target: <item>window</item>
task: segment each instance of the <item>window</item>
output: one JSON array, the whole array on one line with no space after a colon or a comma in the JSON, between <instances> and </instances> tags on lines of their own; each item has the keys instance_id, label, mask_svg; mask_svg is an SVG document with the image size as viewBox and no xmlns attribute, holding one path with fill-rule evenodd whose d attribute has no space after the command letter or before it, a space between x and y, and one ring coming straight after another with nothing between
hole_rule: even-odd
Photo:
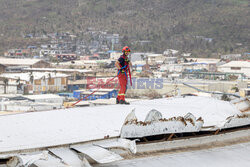
<instances>
[{"instance_id":1,"label":"window","mask_svg":"<svg viewBox=\"0 0 250 167\"><path fill-rule=\"evenodd\" d=\"M241 67L231 67L231 70L241 70Z\"/></svg>"}]
</instances>

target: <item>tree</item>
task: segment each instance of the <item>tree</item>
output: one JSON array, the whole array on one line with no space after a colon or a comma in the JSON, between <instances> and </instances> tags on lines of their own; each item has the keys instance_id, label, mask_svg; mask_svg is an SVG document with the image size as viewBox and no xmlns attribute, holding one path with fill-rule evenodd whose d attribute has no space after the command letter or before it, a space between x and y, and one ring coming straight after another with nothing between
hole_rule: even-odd
<instances>
[{"instance_id":1,"label":"tree","mask_svg":"<svg viewBox=\"0 0 250 167\"><path fill-rule=\"evenodd\" d=\"M7 92L8 80L6 77L3 82L4 82L4 94L8 93Z\"/></svg>"},{"instance_id":2,"label":"tree","mask_svg":"<svg viewBox=\"0 0 250 167\"><path fill-rule=\"evenodd\" d=\"M145 60L145 55L141 54L143 55L140 55L141 59L144 60Z\"/></svg>"},{"instance_id":3,"label":"tree","mask_svg":"<svg viewBox=\"0 0 250 167\"><path fill-rule=\"evenodd\" d=\"M32 73L30 73L29 81L33 84L34 80L34 77Z\"/></svg>"}]
</instances>

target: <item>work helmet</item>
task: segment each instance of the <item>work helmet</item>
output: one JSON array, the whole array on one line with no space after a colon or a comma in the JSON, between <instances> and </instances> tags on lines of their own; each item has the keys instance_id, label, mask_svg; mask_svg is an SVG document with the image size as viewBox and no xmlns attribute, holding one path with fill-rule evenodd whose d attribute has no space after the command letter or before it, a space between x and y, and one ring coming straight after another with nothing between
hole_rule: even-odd
<instances>
[{"instance_id":1,"label":"work helmet","mask_svg":"<svg viewBox=\"0 0 250 167\"><path fill-rule=\"evenodd\" d=\"M123 53L126 52L131 52L130 48L128 46L124 46L126 47L123 47L122 51Z\"/></svg>"}]
</instances>

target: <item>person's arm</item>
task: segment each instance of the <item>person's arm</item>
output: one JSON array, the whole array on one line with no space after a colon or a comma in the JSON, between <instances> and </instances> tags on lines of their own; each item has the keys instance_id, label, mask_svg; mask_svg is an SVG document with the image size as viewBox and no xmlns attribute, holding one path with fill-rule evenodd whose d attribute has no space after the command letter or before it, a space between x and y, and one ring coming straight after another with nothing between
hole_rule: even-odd
<instances>
[{"instance_id":1,"label":"person's arm","mask_svg":"<svg viewBox=\"0 0 250 167\"><path fill-rule=\"evenodd\" d=\"M120 66L120 62L118 61L116 61L115 65L120 71L121 67Z\"/></svg>"}]
</instances>

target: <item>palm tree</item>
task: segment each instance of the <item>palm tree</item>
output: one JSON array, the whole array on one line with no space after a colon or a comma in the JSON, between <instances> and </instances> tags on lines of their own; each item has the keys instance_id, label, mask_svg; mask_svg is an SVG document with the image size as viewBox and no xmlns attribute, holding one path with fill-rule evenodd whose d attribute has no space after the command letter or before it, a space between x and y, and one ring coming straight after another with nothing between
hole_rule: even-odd
<instances>
[{"instance_id":1,"label":"palm tree","mask_svg":"<svg viewBox=\"0 0 250 167\"><path fill-rule=\"evenodd\" d=\"M51 75L52 74L48 73L48 78L50 82L51 79Z\"/></svg>"},{"instance_id":2,"label":"palm tree","mask_svg":"<svg viewBox=\"0 0 250 167\"><path fill-rule=\"evenodd\" d=\"M140 55L141 58L144 62L145 58L145 55L141 54L143 55Z\"/></svg>"},{"instance_id":3,"label":"palm tree","mask_svg":"<svg viewBox=\"0 0 250 167\"><path fill-rule=\"evenodd\" d=\"M18 79L16 81L17 84L20 85L20 77L18 77Z\"/></svg>"},{"instance_id":4,"label":"palm tree","mask_svg":"<svg viewBox=\"0 0 250 167\"><path fill-rule=\"evenodd\" d=\"M6 77L3 82L4 82L4 94L6 94L7 90L8 83L8 79Z\"/></svg>"},{"instance_id":5,"label":"palm tree","mask_svg":"<svg viewBox=\"0 0 250 167\"><path fill-rule=\"evenodd\" d=\"M17 80L16 81L16 82L18 85L17 86L17 90L18 90L22 89L20 87L20 77L19 76Z\"/></svg>"},{"instance_id":6,"label":"palm tree","mask_svg":"<svg viewBox=\"0 0 250 167\"><path fill-rule=\"evenodd\" d=\"M32 73L31 72L29 80L33 85L34 79L34 77Z\"/></svg>"}]
</instances>

